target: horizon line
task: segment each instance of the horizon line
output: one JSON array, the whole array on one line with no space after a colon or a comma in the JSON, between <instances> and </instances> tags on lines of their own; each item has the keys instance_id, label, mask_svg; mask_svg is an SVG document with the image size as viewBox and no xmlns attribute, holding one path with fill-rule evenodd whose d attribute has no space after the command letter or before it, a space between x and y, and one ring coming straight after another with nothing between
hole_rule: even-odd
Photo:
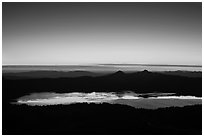
<instances>
[{"instance_id":1,"label":"horizon line","mask_svg":"<svg viewBox=\"0 0 204 137\"><path fill-rule=\"evenodd\" d=\"M182 65L174 64L141 64L125 63L114 63L100 64L96 64L92 63L94 64L2 64L2 67L9 66L161 66L176 67L202 67L202 65L196 65L180 64Z\"/></svg>"}]
</instances>

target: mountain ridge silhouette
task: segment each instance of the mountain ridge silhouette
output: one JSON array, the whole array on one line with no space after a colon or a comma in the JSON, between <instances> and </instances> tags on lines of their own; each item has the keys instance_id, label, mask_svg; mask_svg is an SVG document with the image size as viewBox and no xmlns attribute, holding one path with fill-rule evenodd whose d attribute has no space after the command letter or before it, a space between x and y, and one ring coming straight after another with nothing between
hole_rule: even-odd
<instances>
[{"instance_id":1,"label":"mountain ridge silhouette","mask_svg":"<svg viewBox=\"0 0 204 137\"><path fill-rule=\"evenodd\" d=\"M202 97L202 78L193 78L181 76L172 75L168 75L154 72L145 71L130 73L125 73L120 71L105 75L93 77L91 76L69 77L57 78L35 78L29 77L20 79L13 77L3 75L2 82L3 94L9 97L5 98L13 99L17 99L16 98L30 93L37 92L55 92L59 93L76 92L116 92L120 92L128 90L139 93L150 93L154 92L169 93L176 93L179 95L190 95Z\"/></svg>"}]
</instances>

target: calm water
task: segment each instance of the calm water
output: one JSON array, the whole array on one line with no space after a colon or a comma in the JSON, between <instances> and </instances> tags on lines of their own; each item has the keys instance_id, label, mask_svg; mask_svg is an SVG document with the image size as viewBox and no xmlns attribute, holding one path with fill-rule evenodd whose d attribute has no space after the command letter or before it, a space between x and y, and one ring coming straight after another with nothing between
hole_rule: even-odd
<instances>
[{"instance_id":1,"label":"calm water","mask_svg":"<svg viewBox=\"0 0 204 137\"><path fill-rule=\"evenodd\" d=\"M177 96L176 97L174 93L153 93L139 94L132 92L124 92L123 94L113 93L98 92L86 93L75 92L71 93L34 93L18 98L16 104L25 104L30 106L34 106L59 105L67 105L75 103L104 103L104 102L112 104L122 104L131 106L137 108L145 108L152 109L166 107L178 106L181 107L188 105L202 104L202 98L193 96ZM149 96L147 97L142 97L147 95Z\"/></svg>"}]
</instances>

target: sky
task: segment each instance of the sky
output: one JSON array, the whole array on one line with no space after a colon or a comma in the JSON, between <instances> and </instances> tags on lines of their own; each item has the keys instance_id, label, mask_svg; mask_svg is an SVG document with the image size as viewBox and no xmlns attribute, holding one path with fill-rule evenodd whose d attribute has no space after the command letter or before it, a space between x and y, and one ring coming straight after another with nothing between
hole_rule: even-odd
<instances>
[{"instance_id":1,"label":"sky","mask_svg":"<svg viewBox=\"0 0 204 137\"><path fill-rule=\"evenodd\" d=\"M3 2L2 7L2 35L3 40L2 45L2 61L3 65L46 65L50 64L54 65L93 64L157 64L180 65L202 65L202 3L113 3L21 3L7 3Z\"/></svg>"}]
</instances>

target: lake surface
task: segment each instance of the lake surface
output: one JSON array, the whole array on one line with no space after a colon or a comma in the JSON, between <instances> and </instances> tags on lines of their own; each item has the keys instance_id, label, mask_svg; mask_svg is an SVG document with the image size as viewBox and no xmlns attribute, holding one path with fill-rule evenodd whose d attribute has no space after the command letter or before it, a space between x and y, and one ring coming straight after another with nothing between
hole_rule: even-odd
<instances>
[{"instance_id":1,"label":"lake surface","mask_svg":"<svg viewBox=\"0 0 204 137\"><path fill-rule=\"evenodd\" d=\"M174 107L181 107L185 106L190 105L202 104L202 99L201 97L189 96L176 96L175 93L151 93L139 94L129 91L131 92L125 92L118 94L119 93L110 92L112 93L101 92L83 93L79 92L65 93L33 93L29 95L26 95L17 99L14 103L17 104L25 104L31 106L36 106L57 105L67 105L77 103L102 103L119 104L128 105L137 108L155 109L159 108L170 107L176 106Z\"/></svg>"}]
</instances>

